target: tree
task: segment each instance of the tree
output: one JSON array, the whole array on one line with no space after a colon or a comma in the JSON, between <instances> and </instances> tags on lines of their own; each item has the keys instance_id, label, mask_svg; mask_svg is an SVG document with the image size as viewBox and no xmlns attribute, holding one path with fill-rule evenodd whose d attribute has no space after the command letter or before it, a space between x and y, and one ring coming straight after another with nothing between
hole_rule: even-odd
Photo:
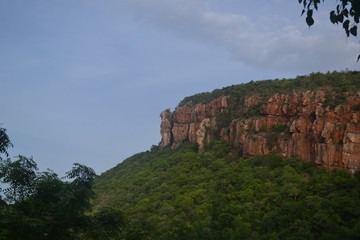
<instances>
[{"instance_id":1,"label":"tree","mask_svg":"<svg viewBox=\"0 0 360 240\"><path fill-rule=\"evenodd\" d=\"M7 150L8 148L13 146L13 145L10 140L7 134L6 133L6 129L2 128L0 128L0 153L4 153L7 157L8 155L8 154Z\"/></svg>"},{"instance_id":2,"label":"tree","mask_svg":"<svg viewBox=\"0 0 360 240\"><path fill-rule=\"evenodd\" d=\"M1 182L6 184L10 187L4 189L4 195L6 196L6 200L10 203L14 203L19 201L23 201L26 197L32 194L34 182L36 177L36 173L37 167L36 163L30 158L19 155L17 160L13 162L9 159L4 160L0 162L0 178Z\"/></svg>"},{"instance_id":3,"label":"tree","mask_svg":"<svg viewBox=\"0 0 360 240\"><path fill-rule=\"evenodd\" d=\"M37 172L37 164L30 158L19 156L19 159L13 162L9 159L0 162L0 181L8 186L2 191L6 198L6 204L1 211L0 230L0 239L72 239L77 235L87 229L87 223L90 222L86 212L91 210L90 200L95 196L92 190L92 182L96 174L92 169L80 164L75 164L72 170L68 172L66 177L72 181L63 181L54 173L49 171L41 173Z\"/></svg>"},{"instance_id":4,"label":"tree","mask_svg":"<svg viewBox=\"0 0 360 240\"><path fill-rule=\"evenodd\" d=\"M334 24L342 24L344 30L348 38L351 34L356 37L357 35L357 26L360 21L360 0L339 0L336 6L335 10L330 11L330 21ZM303 4L303 8L301 16L306 13L305 21L310 28L314 23L313 14L314 10L318 11L318 7L321 1L322 0L298 0L299 4ZM356 60L359 61L360 59L360 54Z\"/></svg>"},{"instance_id":5,"label":"tree","mask_svg":"<svg viewBox=\"0 0 360 240\"><path fill-rule=\"evenodd\" d=\"M56 174L50 170L43 172L38 172L37 164L33 159L19 155L14 162L10 158L4 159L0 158L0 181L5 189L0 189L0 240L21 240L25 239L30 240L64 240L79 239L80 236L84 239L92 240L97 239L121 239L123 228L125 224L125 219L122 212L108 208L104 208L97 212L91 215L91 210L92 206L91 201L95 196L92 189L93 181L96 176L95 170L81 164L75 163L71 171L67 172L65 178L70 181L64 181ZM0 152L8 156L7 148L12 146L5 129L0 128ZM4 201L1 196L5 196Z\"/></svg>"},{"instance_id":6,"label":"tree","mask_svg":"<svg viewBox=\"0 0 360 240\"><path fill-rule=\"evenodd\" d=\"M109 207L103 207L97 212L92 216L91 223L89 230L87 232L86 237L89 239L99 240L116 239L121 239L123 234L122 231L126 223L126 220L122 212L118 210L115 210Z\"/></svg>"}]
</instances>

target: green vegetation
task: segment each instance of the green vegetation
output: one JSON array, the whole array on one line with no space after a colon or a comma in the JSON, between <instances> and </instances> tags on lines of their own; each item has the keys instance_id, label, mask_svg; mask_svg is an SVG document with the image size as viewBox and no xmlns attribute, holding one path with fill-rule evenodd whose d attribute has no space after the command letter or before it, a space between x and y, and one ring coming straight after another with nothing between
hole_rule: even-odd
<instances>
[{"instance_id":1,"label":"green vegetation","mask_svg":"<svg viewBox=\"0 0 360 240\"><path fill-rule=\"evenodd\" d=\"M352 110L356 111L360 111L360 104L355 104L357 105L352 106Z\"/></svg>"},{"instance_id":2,"label":"green vegetation","mask_svg":"<svg viewBox=\"0 0 360 240\"><path fill-rule=\"evenodd\" d=\"M239 113L239 109L241 109L242 102L238 102L236 98L231 98L229 102L230 102L230 105L226 110L215 115L217 127L218 131L219 131L224 128L228 128L233 120L238 119L247 119L253 117L259 116L260 114L261 107L264 103L264 101L251 107L246 111L241 113Z\"/></svg>"},{"instance_id":3,"label":"green vegetation","mask_svg":"<svg viewBox=\"0 0 360 240\"><path fill-rule=\"evenodd\" d=\"M330 94L329 94L325 96L325 101L323 105L326 107L328 106L331 108L329 109L333 109L337 106L344 103L346 101L346 97L342 94L337 94L334 96Z\"/></svg>"},{"instance_id":4,"label":"green vegetation","mask_svg":"<svg viewBox=\"0 0 360 240\"><path fill-rule=\"evenodd\" d=\"M272 149L272 148L277 141L279 139L283 139L289 137L290 137L289 127L285 124L281 123L277 123L268 131L266 131L266 134L267 144L270 149Z\"/></svg>"},{"instance_id":5,"label":"green vegetation","mask_svg":"<svg viewBox=\"0 0 360 240\"><path fill-rule=\"evenodd\" d=\"M95 207L110 206L124 212L132 221L135 226L140 226L147 231L143 238L152 239L360 239L360 176L351 177L346 170L338 170L329 173L306 162L299 161L295 158L285 159L276 154L272 154L241 160L239 151L220 141L214 141L206 146L203 154L197 153L197 147L191 144L183 144L175 150L166 149L160 150L155 149L132 156L114 168L106 172L95 180L94 190L99 197L94 201ZM275 131L287 131L286 125L277 124Z\"/></svg>"},{"instance_id":6,"label":"green vegetation","mask_svg":"<svg viewBox=\"0 0 360 240\"><path fill-rule=\"evenodd\" d=\"M4 153L7 157L8 155L7 148L8 150L8 148L13 146L13 145L10 140L6 132L6 129L2 128L0 128L0 153Z\"/></svg>"},{"instance_id":7,"label":"green vegetation","mask_svg":"<svg viewBox=\"0 0 360 240\"><path fill-rule=\"evenodd\" d=\"M263 102L260 103L253 106L247 111L241 114L240 113L240 118L246 118L244 119L250 118L255 116L259 116L260 114L261 106L265 103Z\"/></svg>"},{"instance_id":8,"label":"green vegetation","mask_svg":"<svg viewBox=\"0 0 360 240\"><path fill-rule=\"evenodd\" d=\"M229 110L231 111L227 111L221 112L215 115L217 127L220 129L224 128L229 127L233 119L239 118L238 117L234 112L234 111Z\"/></svg>"},{"instance_id":9,"label":"green vegetation","mask_svg":"<svg viewBox=\"0 0 360 240\"><path fill-rule=\"evenodd\" d=\"M293 79L284 79L280 80L278 79L272 80L254 81L244 84L235 85L223 88L224 89L217 89L211 92L200 93L184 98L179 104L179 106L184 106L187 104L207 103L222 96L228 96L233 97L241 102L246 96L252 96L256 95L265 97L265 98L277 93L289 93L295 90L298 92L322 90L331 92L333 91L337 92L356 91L360 91L360 72L354 71L347 71L343 72L313 73L307 76L299 76Z\"/></svg>"},{"instance_id":10,"label":"green vegetation","mask_svg":"<svg viewBox=\"0 0 360 240\"><path fill-rule=\"evenodd\" d=\"M102 208L90 215L92 205L90 201L95 197L94 193L92 189L93 180L96 175L92 169L80 164L75 164L72 170L66 173L66 178L71 181L64 181L51 171L42 172L38 172L37 165L34 160L20 155L13 162L10 158L4 159L0 156L0 180L1 184L0 193L0 240L68 240L75 239L98 240L122 239L128 232L137 233L128 227L126 220L121 211L106 207ZM8 155L7 148L12 145L6 133L5 129L0 129L0 154Z\"/></svg>"},{"instance_id":11,"label":"green vegetation","mask_svg":"<svg viewBox=\"0 0 360 240\"><path fill-rule=\"evenodd\" d=\"M295 157L285 159L274 153L242 160L240 150L214 137L212 142L206 144L203 151L199 153L197 145L184 143L174 150L167 148L160 150L154 144L149 151L136 154L108 171L97 177L92 169L76 163L73 169L67 173L67 182L51 171L38 172L36 163L30 158L20 156L13 161L9 159L7 150L12 144L4 129L0 127L0 180L2 184L0 190L0 240L34 239L38 240L77 239L89 240L184 239L207 239L211 240L230 239L248 239L255 240L275 239L360 239L360 172L352 176L344 169L328 172L309 163L300 161ZM259 81L228 87L208 93L198 94L184 99L179 105L205 103L222 96L231 96L228 110L216 115L216 121L219 129L228 127L233 119L249 118L260 114L261 104L254 105L245 112L238 112L239 106L243 104L246 96L254 95L266 98L276 93L289 93L295 89L300 92L322 90L327 91L324 105L333 108L345 100L345 94L331 94L335 92L340 93L360 90L359 72L335 72L325 74L317 73L292 79ZM249 128L249 135L257 135L266 136L270 148L280 138L289 137L289 125L278 123L268 130L264 124L258 132ZM351 108L356 111L360 109L358 104ZM311 115L315 120L316 115L314 111Z\"/></svg>"}]
</instances>

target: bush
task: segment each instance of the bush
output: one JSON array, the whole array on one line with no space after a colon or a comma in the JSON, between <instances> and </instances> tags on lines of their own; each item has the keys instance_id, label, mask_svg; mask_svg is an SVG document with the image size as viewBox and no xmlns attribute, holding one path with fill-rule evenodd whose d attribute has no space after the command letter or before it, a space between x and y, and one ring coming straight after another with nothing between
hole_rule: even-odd
<instances>
[{"instance_id":1,"label":"bush","mask_svg":"<svg viewBox=\"0 0 360 240\"><path fill-rule=\"evenodd\" d=\"M336 92L340 93L348 91L353 92L360 90L359 72L353 71L345 71L347 72L317 73L311 73L310 75L298 76L292 79L253 81L248 82L250 83L234 85L220 89L217 89L211 92L206 92L197 94L184 98L179 104L179 106L184 106L187 104L194 105L200 103L207 103L222 96L228 96L233 97L239 100L247 96L259 95L265 98L277 93L288 93L293 90L298 92L323 90L330 92ZM332 102L331 107L335 107L336 105L341 104L343 99L341 97L333 102L333 99L328 99Z\"/></svg>"},{"instance_id":2,"label":"bush","mask_svg":"<svg viewBox=\"0 0 360 240\"><path fill-rule=\"evenodd\" d=\"M357 104L352 106L352 110L356 111L360 111L360 104Z\"/></svg>"}]
</instances>

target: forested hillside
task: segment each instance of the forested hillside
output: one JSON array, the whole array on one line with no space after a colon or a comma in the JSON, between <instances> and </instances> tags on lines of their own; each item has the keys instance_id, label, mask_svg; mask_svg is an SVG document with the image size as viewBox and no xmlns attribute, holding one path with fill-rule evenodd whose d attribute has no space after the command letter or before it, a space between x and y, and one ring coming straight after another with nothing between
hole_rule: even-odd
<instances>
[{"instance_id":1,"label":"forested hillside","mask_svg":"<svg viewBox=\"0 0 360 240\"><path fill-rule=\"evenodd\" d=\"M360 175L358 165L359 108L360 72L334 72L325 74L316 73L291 79L261 81L231 86L185 98L174 112L167 110L161 113L161 130L162 140L159 146L152 146L151 150L134 155L95 179L94 190L98 197L94 201L95 210L107 206L123 211L132 228L124 239L360 239Z\"/></svg>"},{"instance_id":2,"label":"forested hillside","mask_svg":"<svg viewBox=\"0 0 360 240\"><path fill-rule=\"evenodd\" d=\"M221 139L240 149L243 157L248 158L273 152L277 152L283 156L289 158L294 155L298 156L303 161L312 162L324 167L330 171L336 168L346 168L353 174L360 169L360 101L359 87L360 79L358 72L335 72L324 74L318 73L291 79L261 81L233 86L207 93L200 94L185 98L185 105L178 107L172 111L167 109L160 114L161 118L160 132L161 136L160 148L168 146L175 148L183 142L197 143L201 149L214 139Z\"/></svg>"},{"instance_id":3,"label":"forested hillside","mask_svg":"<svg viewBox=\"0 0 360 240\"><path fill-rule=\"evenodd\" d=\"M95 201L95 207L110 206L122 210L141 230L148 239L358 239L360 235L360 175L353 177L344 169L328 172L321 168L317 168L310 163L299 161L296 157L285 159L276 154L269 154L264 156L247 159L240 158L238 150L220 141L215 141L206 146L205 153L199 154L196 144L184 144L175 150L167 148L162 150L153 147L151 151L136 154L114 168L106 172L96 179L95 188L98 197Z\"/></svg>"},{"instance_id":4,"label":"forested hillside","mask_svg":"<svg viewBox=\"0 0 360 240\"><path fill-rule=\"evenodd\" d=\"M187 104L194 105L200 103L208 103L213 100L222 96L226 96L238 98L240 99L248 96L259 95L266 98L274 94L288 94L292 92L317 91L317 90L341 92L352 91L360 91L360 72L354 71L345 71L343 72L313 73L309 75L299 76L292 79L280 79L256 81L251 81L247 83L225 87L221 89L217 89L211 92L198 93L192 96L186 97L179 103L179 106L183 106Z\"/></svg>"}]
</instances>

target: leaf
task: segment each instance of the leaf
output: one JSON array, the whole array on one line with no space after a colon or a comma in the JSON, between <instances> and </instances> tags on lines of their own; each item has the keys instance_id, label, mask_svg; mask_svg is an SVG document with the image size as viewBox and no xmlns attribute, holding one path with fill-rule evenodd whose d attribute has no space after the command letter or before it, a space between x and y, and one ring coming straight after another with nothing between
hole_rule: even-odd
<instances>
[{"instance_id":1,"label":"leaf","mask_svg":"<svg viewBox=\"0 0 360 240\"><path fill-rule=\"evenodd\" d=\"M338 15L337 16L337 21L342 23L344 19L344 16L340 14Z\"/></svg>"},{"instance_id":2,"label":"leaf","mask_svg":"<svg viewBox=\"0 0 360 240\"><path fill-rule=\"evenodd\" d=\"M311 9L307 11L307 16L311 18L312 18L313 13L313 9L312 11Z\"/></svg>"},{"instance_id":3,"label":"leaf","mask_svg":"<svg viewBox=\"0 0 360 240\"><path fill-rule=\"evenodd\" d=\"M320 0L314 0L314 1L313 5L314 3L314 7L317 11L318 9L318 4L320 4Z\"/></svg>"},{"instance_id":4,"label":"leaf","mask_svg":"<svg viewBox=\"0 0 360 240\"><path fill-rule=\"evenodd\" d=\"M343 23L343 28L348 31L350 22L351 21L347 20Z\"/></svg>"},{"instance_id":5,"label":"leaf","mask_svg":"<svg viewBox=\"0 0 360 240\"><path fill-rule=\"evenodd\" d=\"M346 17L348 17L349 11L345 8L342 12L341 14Z\"/></svg>"},{"instance_id":6,"label":"leaf","mask_svg":"<svg viewBox=\"0 0 360 240\"><path fill-rule=\"evenodd\" d=\"M302 17L305 12L305 9L303 9L301 15Z\"/></svg>"},{"instance_id":7,"label":"leaf","mask_svg":"<svg viewBox=\"0 0 360 240\"><path fill-rule=\"evenodd\" d=\"M359 16L354 16L354 20L358 25L359 21Z\"/></svg>"},{"instance_id":8,"label":"leaf","mask_svg":"<svg viewBox=\"0 0 360 240\"><path fill-rule=\"evenodd\" d=\"M343 23L343 27L346 33L346 34L348 38L350 34L349 31L349 26L350 22L351 21L347 20Z\"/></svg>"},{"instance_id":9,"label":"leaf","mask_svg":"<svg viewBox=\"0 0 360 240\"><path fill-rule=\"evenodd\" d=\"M307 6L307 9L310 9L311 3L312 5L313 0L310 0Z\"/></svg>"},{"instance_id":10,"label":"leaf","mask_svg":"<svg viewBox=\"0 0 360 240\"><path fill-rule=\"evenodd\" d=\"M308 16L307 18L306 16L306 22L309 27L313 25L314 23L314 22L313 18Z\"/></svg>"},{"instance_id":11,"label":"leaf","mask_svg":"<svg viewBox=\"0 0 360 240\"><path fill-rule=\"evenodd\" d=\"M348 38L350 35L349 30L346 30L345 28L345 31Z\"/></svg>"},{"instance_id":12,"label":"leaf","mask_svg":"<svg viewBox=\"0 0 360 240\"><path fill-rule=\"evenodd\" d=\"M330 14L330 20L333 24L337 23L337 14L336 16L335 11L331 11Z\"/></svg>"},{"instance_id":13,"label":"leaf","mask_svg":"<svg viewBox=\"0 0 360 240\"><path fill-rule=\"evenodd\" d=\"M360 55L358 55L357 62L360 60Z\"/></svg>"},{"instance_id":14,"label":"leaf","mask_svg":"<svg viewBox=\"0 0 360 240\"><path fill-rule=\"evenodd\" d=\"M357 35L357 26L355 25L350 29L350 33L354 36L356 37Z\"/></svg>"},{"instance_id":15,"label":"leaf","mask_svg":"<svg viewBox=\"0 0 360 240\"><path fill-rule=\"evenodd\" d=\"M349 12L351 16L352 16L356 15L356 11L352 8L354 7L351 7Z\"/></svg>"},{"instance_id":16,"label":"leaf","mask_svg":"<svg viewBox=\"0 0 360 240\"><path fill-rule=\"evenodd\" d=\"M343 1L345 0L340 1L342 2L342 4L343 10L345 8L348 3L348 0Z\"/></svg>"}]
</instances>

